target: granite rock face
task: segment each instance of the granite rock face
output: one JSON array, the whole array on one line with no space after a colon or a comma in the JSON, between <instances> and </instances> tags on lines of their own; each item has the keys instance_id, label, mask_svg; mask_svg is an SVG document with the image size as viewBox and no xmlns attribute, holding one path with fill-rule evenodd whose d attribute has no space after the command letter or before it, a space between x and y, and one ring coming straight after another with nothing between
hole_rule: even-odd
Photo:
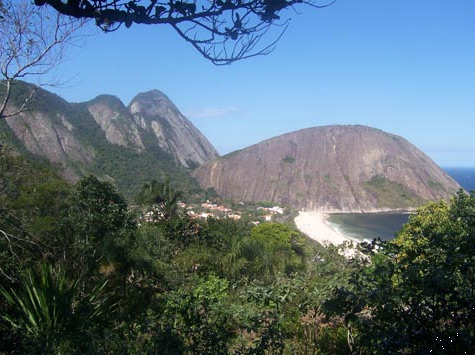
<instances>
[{"instance_id":1,"label":"granite rock face","mask_svg":"<svg viewBox=\"0 0 475 355\"><path fill-rule=\"evenodd\" d=\"M136 190L138 184L161 175L186 175L186 170L218 157L217 151L196 127L184 117L172 102L162 93L156 90L137 95L127 108L118 98L110 95L101 95L90 101L83 103L70 103L58 96L40 88L26 111L0 122L0 130L9 131L5 135L15 137L18 148L42 157L53 163L64 177L73 182L83 175L93 173L115 182L127 189ZM31 92L31 85L19 81L16 86L17 91L11 105L7 110L12 110L24 101L24 96ZM182 177L177 178L186 181Z\"/></svg>"},{"instance_id":2,"label":"granite rock face","mask_svg":"<svg viewBox=\"0 0 475 355\"><path fill-rule=\"evenodd\" d=\"M76 181L80 176L80 171L71 168L71 162L77 163L84 166L92 162L94 155L94 151L80 142L75 135L75 129L65 116L59 113L55 115L47 114L43 112L33 111L27 111L6 119L7 123L19 140L21 140L25 148L32 153L46 158L52 163L60 167L62 175L70 181Z\"/></svg>"},{"instance_id":3,"label":"granite rock face","mask_svg":"<svg viewBox=\"0 0 475 355\"><path fill-rule=\"evenodd\" d=\"M388 210L410 209L432 200L447 199L461 187L435 164L430 158L406 140L398 136L364 126L325 126L306 129L282 135L262 142L205 164L192 172L203 188L213 187L219 193L226 197L246 201L272 201L292 206L299 209L326 212L364 212Z\"/></svg>"},{"instance_id":4,"label":"granite rock face","mask_svg":"<svg viewBox=\"0 0 475 355\"><path fill-rule=\"evenodd\" d=\"M143 150L145 147L142 141L139 130L133 119L131 119L130 113L120 100L116 97L107 95L101 95L88 104L88 110L105 133L107 141L111 143L130 148L139 151Z\"/></svg>"},{"instance_id":5,"label":"granite rock face","mask_svg":"<svg viewBox=\"0 0 475 355\"><path fill-rule=\"evenodd\" d=\"M105 132L106 138L110 143L119 145L139 151L157 146L174 157L178 163L188 168L195 167L218 157L218 153L202 133L184 116L180 112L174 104L170 101L166 95L157 90L154 90L137 95L126 108L117 97L106 95L101 95L87 104L89 111L101 128Z\"/></svg>"},{"instance_id":6,"label":"granite rock face","mask_svg":"<svg viewBox=\"0 0 475 355\"><path fill-rule=\"evenodd\" d=\"M157 90L147 92L137 95L128 106L130 112L136 125L155 136L160 148L174 156L183 166L192 168L202 164L219 156L216 150L206 138L177 108L164 94Z\"/></svg>"}]
</instances>

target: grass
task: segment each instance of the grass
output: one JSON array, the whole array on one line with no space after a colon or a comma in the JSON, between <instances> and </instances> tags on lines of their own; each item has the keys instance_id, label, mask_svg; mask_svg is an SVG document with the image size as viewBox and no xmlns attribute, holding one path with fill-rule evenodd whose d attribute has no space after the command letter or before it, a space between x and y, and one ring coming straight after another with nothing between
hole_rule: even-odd
<instances>
[{"instance_id":1,"label":"grass","mask_svg":"<svg viewBox=\"0 0 475 355\"><path fill-rule=\"evenodd\" d=\"M408 190L401 184L390 180L383 176L375 176L370 180L363 183L363 187L377 198L378 202L378 208L400 208L415 207L423 204L425 201Z\"/></svg>"}]
</instances>

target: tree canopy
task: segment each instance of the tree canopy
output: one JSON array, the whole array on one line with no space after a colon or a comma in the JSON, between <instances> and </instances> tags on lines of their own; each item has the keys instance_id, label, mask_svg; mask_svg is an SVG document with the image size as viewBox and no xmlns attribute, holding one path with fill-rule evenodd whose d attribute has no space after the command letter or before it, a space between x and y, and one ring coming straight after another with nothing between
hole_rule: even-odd
<instances>
[{"instance_id":1,"label":"tree canopy","mask_svg":"<svg viewBox=\"0 0 475 355\"><path fill-rule=\"evenodd\" d=\"M60 13L78 18L88 18L95 19L97 25L105 31L114 31L122 25L129 27L133 24L147 24L152 25L165 24L171 26L185 41L189 43L207 59L218 65L230 63L237 60L270 53L273 49L275 44L287 27L288 19L282 18L285 10L294 9L295 5L304 4L316 8L323 8L332 4L337 0L329 0L320 4L312 0L177 0L179 1L137 0L126 1L120 0L111 0L107 1L99 0L35 0L35 5L43 5L48 4ZM262 41L273 26L281 27L279 33L269 42Z\"/></svg>"},{"instance_id":2,"label":"tree canopy","mask_svg":"<svg viewBox=\"0 0 475 355\"><path fill-rule=\"evenodd\" d=\"M389 242L373 242L366 251L367 259L354 270L349 287L337 288L335 298L327 304L333 309L346 310L345 319L354 336L354 346L364 353L458 354L473 353L475 329L474 325L475 313L474 308L475 274L474 225L475 197L460 191L450 204L440 201L420 208L398 234L397 238Z\"/></svg>"},{"instance_id":3,"label":"tree canopy","mask_svg":"<svg viewBox=\"0 0 475 355\"><path fill-rule=\"evenodd\" d=\"M140 196L143 204L167 204L168 216L147 221L138 209L130 208L114 186L93 176L82 177L73 187L64 183L44 165L32 164L4 148L0 150L0 340L0 353L25 353L72 354L95 353L120 354L388 354L473 354L475 347L474 309L475 271L475 197L462 191L449 202L438 202L419 208L393 241L362 243L360 251L350 260L339 254L337 248L319 246L288 225L277 223L254 224L243 220L221 219L195 220L183 210L175 210L177 193L167 185L153 182L145 185Z\"/></svg>"}]
</instances>

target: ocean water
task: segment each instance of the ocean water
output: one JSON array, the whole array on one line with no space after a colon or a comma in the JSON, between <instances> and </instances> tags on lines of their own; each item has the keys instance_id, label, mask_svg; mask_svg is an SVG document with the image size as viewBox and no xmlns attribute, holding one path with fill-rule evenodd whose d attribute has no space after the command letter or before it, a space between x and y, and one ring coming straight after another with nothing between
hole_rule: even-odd
<instances>
[{"instance_id":1,"label":"ocean water","mask_svg":"<svg viewBox=\"0 0 475 355\"><path fill-rule=\"evenodd\" d=\"M354 238L360 240L371 240L378 237L383 240L389 240L394 238L396 234L408 220L410 214L390 213L372 213L370 214L332 214L327 221L334 229ZM475 168L445 168L444 170L451 176L467 191L475 190Z\"/></svg>"},{"instance_id":2,"label":"ocean water","mask_svg":"<svg viewBox=\"0 0 475 355\"><path fill-rule=\"evenodd\" d=\"M395 238L395 233L401 229L403 224L407 223L410 213L370 213L366 214L356 213L351 214L331 214L327 221L334 229L339 231L346 235L359 240L371 240L375 238L379 238L383 240L389 240Z\"/></svg>"},{"instance_id":3,"label":"ocean water","mask_svg":"<svg viewBox=\"0 0 475 355\"><path fill-rule=\"evenodd\" d=\"M475 190L475 168L445 168L444 170L455 180L466 190L468 191Z\"/></svg>"}]
</instances>

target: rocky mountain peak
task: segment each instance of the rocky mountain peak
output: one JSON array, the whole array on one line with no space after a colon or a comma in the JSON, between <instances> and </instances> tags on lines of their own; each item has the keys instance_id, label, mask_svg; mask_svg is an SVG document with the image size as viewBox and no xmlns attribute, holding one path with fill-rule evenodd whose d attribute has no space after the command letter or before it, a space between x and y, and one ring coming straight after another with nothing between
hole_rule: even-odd
<instances>
[{"instance_id":1,"label":"rocky mountain peak","mask_svg":"<svg viewBox=\"0 0 475 355\"><path fill-rule=\"evenodd\" d=\"M120 99L111 95L100 95L87 104L88 110L105 134L107 139L110 143L133 149L139 151L143 150L145 147L138 128L134 121L131 117L129 112Z\"/></svg>"},{"instance_id":2,"label":"rocky mountain peak","mask_svg":"<svg viewBox=\"0 0 475 355\"><path fill-rule=\"evenodd\" d=\"M168 97L159 90L155 89L155 90L148 91L137 95L133 98L128 107L131 114L134 115L138 114L147 117L151 117L157 115L162 115L167 114L166 110L172 111L174 113L179 112L175 105L171 101Z\"/></svg>"},{"instance_id":3,"label":"rocky mountain peak","mask_svg":"<svg viewBox=\"0 0 475 355\"><path fill-rule=\"evenodd\" d=\"M105 133L109 142L139 151L157 146L174 157L182 165L186 167L195 167L209 160L216 158L218 154L214 148L209 142L178 109L165 94L156 89L136 95L127 107L116 97L109 95L101 95L88 103L88 110Z\"/></svg>"},{"instance_id":4,"label":"rocky mountain peak","mask_svg":"<svg viewBox=\"0 0 475 355\"><path fill-rule=\"evenodd\" d=\"M192 168L218 157L218 153L205 137L178 109L170 100L167 96L158 90L154 90L138 94L131 102L128 107L130 113L133 117L135 124L145 131L153 133L160 148L176 157L179 162L186 167Z\"/></svg>"},{"instance_id":5,"label":"rocky mountain peak","mask_svg":"<svg viewBox=\"0 0 475 355\"><path fill-rule=\"evenodd\" d=\"M239 200L256 201L272 201L290 205L300 209L315 210L327 212L352 212L405 209L416 207L429 200L448 199L460 186L444 172L426 155L402 137L364 126L325 126L305 129L275 137L208 163L195 170L193 174L204 188L212 187L223 196Z\"/></svg>"},{"instance_id":6,"label":"rocky mountain peak","mask_svg":"<svg viewBox=\"0 0 475 355\"><path fill-rule=\"evenodd\" d=\"M106 106L112 111L120 112L123 113L127 112L128 114L128 109L118 97L114 95L105 94L101 94L92 100L88 102L88 106L93 105L99 105Z\"/></svg>"},{"instance_id":7,"label":"rocky mountain peak","mask_svg":"<svg viewBox=\"0 0 475 355\"><path fill-rule=\"evenodd\" d=\"M127 108L118 97L110 95L101 95L86 103L70 103L56 95L40 88L28 111L0 122L0 129L9 131L8 135L15 137L15 143L21 149L43 157L55 164L64 176L73 181L81 176L92 172L114 179L128 191L134 190L142 182L155 177L154 174L183 174L183 168L195 167L218 156L215 149L196 127L182 115L173 103L162 92L155 90L137 95ZM18 82L11 104L7 109L11 109L18 103L22 103L25 96L29 94L29 84Z\"/></svg>"},{"instance_id":8,"label":"rocky mountain peak","mask_svg":"<svg viewBox=\"0 0 475 355\"><path fill-rule=\"evenodd\" d=\"M131 102L137 101L142 102L154 102L159 101L164 99L171 102L169 98L164 93L157 89L151 89L153 90L146 91L138 94L133 98Z\"/></svg>"}]
</instances>

